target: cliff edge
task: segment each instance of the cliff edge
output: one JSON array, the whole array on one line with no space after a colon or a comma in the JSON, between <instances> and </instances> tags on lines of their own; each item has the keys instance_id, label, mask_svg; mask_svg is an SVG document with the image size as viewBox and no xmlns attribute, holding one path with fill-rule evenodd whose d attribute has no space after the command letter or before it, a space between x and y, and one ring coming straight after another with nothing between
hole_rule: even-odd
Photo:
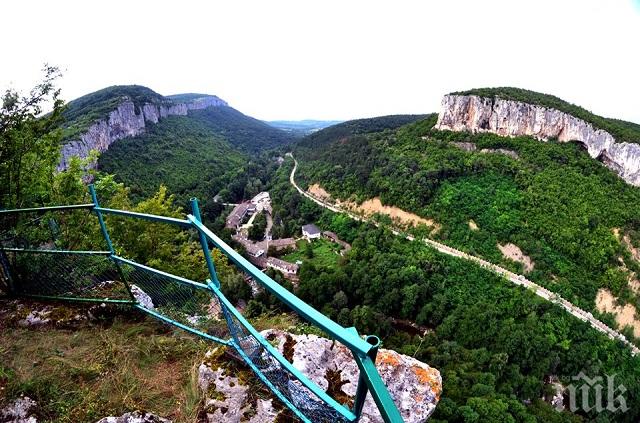
<instances>
[{"instance_id":1,"label":"cliff edge","mask_svg":"<svg viewBox=\"0 0 640 423\"><path fill-rule=\"evenodd\" d=\"M587 149L590 156L601 161L629 184L640 187L640 144L619 142L607 131L595 128L592 124L561 111L552 108L511 100L502 99L497 97L482 97L475 95L463 95L451 94L444 96L435 129L456 131L487 132L503 136L531 136L543 141L555 139L561 142L575 141L583 144Z\"/></svg>"}]
</instances>

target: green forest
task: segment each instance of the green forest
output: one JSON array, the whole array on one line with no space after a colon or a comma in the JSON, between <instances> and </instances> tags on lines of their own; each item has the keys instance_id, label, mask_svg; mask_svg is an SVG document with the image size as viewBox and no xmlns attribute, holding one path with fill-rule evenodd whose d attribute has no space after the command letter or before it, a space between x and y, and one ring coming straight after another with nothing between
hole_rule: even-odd
<instances>
[{"instance_id":1,"label":"green forest","mask_svg":"<svg viewBox=\"0 0 640 423\"><path fill-rule=\"evenodd\" d=\"M638 271L638 262L631 259L629 251L616 237L615 230L633 236L640 227L640 220L636 211L640 206L640 189L630 186L588 155L578 144L549 142L543 143L527 137L504 138L489 134L476 135L433 130L434 116L395 131L347 137L320 151L300 146L295 150L300 162L299 180L307 184L318 183L337 198L358 201L379 196L384 204L394 205L427 218L433 218L441 227L432 237L522 273L521 265L504 258L496 244L514 243L536 263L528 277L585 309L594 310L596 293L601 288L607 288L617 297L640 308L640 299L627 283L630 271ZM517 154L517 159L499 152L487 153L481 149L506 149ZM477 151L464 151L457 143L474 143ZM600 316L614 326L612 315ZM477 224L477 228L469 228L470 220Z\"/></svg>"},{"instance_id":2,"label":"green forest","mask_svg":"<svg viewBox=\"0 0 640 423\"><path fill-rule=\"evenodd\" d=\"M560 423L597 422L637 422L640 418L640 360L624 345L606 337L553 304L473 263L441 254L421 242L411 242L393 235L388 226L379 228L324 209L299 194L288 181L294 161L277 162L286 149L248 155L251 130L234 139L222 136L219 124L208 124L199 118L208 113L165 119L143 136L118 141L99 159L100 173L86 168L85 164L73 159L67 171L55 173L62 137L64 106L56 91L57 69L49 68L37 94L55 105L53 112L42 117L38 106L24 109L17 95L4 96L1 129L0 194L4 208L89 203L85 180L92 177L103 206L176 217L183 215L189 197L201 196L206 224L229 241L229 231L223 231L223 207L212 199L217 194L226 200L244 199L268 189L273 202L274 238L298 235L301 225L312 222L353 245L343 257L321 245L295 252L302 262L295 294L344 326L355 326L360 333L380 335L384 346L414 357L440 370L445 388L431 422L475 423L486 422ZM437 239L522 272L520 264L504 260L496 246L498 242L514 242L536 263L528 277L590 310L597 290L605 286L622 300L638 305L638 299L626 283L627 271L640 270L612 231L617 228L637 243L640 237L640 190L629 186L589 156L577 144L541 143L532 139L433 131L435 115L387 117L344 123L306 137L293 150L300 164L298 183L319 183L336 197L358 201L378 196L384 202L438 221ZM110 216L108 221L119 254L166 271L202 281L207 275L196 235L146 221L124 226L120 217ZM592 377L616 374L616 381L626 386L627 413L557 412L541 398L551 393L544 379L556 375L566 385L581 371ZM251 319L272 317L289 311L264 291L254 297L241 275L214 249L213 256L220 274L224 293L235 302L246 301L244 312ZM89 249L102 240L96 221L60 220L66 247ZM47 406L53 419L68 413L45 386L11 383L11 394L29 394ZM0 362L0 378L13 378L16 372ZM422 330L409 332L398 320L414 321ZM516 152L517 157L480 150L500 148ZM477 151L463 151L458 142L475 143ZM293 290L280 274L270 269L269 275ZM612 315L600 316L613 326ZM4 226L27 222L1 221ZM477 231L467 224L473 218Z\"/></svg>"},{"instance_id":3,"label":"green forest","mask_svg":"<svg viewBox=\"0 0 640 423\"><path fill-rule=\"evenodd\" d=\"M301 197L287 181L292 164L289 160L286 167L279 170L270 189L276 214L285 222L315 221L321 229L334 231L354 248L334 266L315 267L313 260L303 260L297 294L344 326L354 325L362 333L375 333L383 337L383 346L415 357L440 369L444 383L444 394L430 422L526 422L637 421L639 410L622 415L558 413L540 399L550 388L543 383L548 375L558 375L563 382L570 383L570 376L583 370L588 374L616 374L629 390L626 394L628 403L640 404L640 358L632 356L628 348L605 337L556 306L474 264L441 254L419 242L408 242L392 235L389 230L354 221L345 215L332 213ZM396 324L396 319L407 319L429 329L425 333L408 333Z\"/></svg>"}]
</instances>

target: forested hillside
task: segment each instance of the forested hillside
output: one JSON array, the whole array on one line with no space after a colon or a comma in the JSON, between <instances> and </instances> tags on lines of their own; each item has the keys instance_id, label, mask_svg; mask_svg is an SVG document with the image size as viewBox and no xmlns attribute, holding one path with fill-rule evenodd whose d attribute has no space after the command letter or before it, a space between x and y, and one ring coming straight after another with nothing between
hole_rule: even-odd
<instances>
[{"instance_id":1,"label":"forested hillside","mask_svg":"<svg viewBox=\"0 0 640 423\"><path fill-rule=\"evenodd\" d=\"M289 183L288 179L293 163L289 161L277 173L271 189L274 207L274 220L289 223L280 229L286 236L298 230L300 224L315 222L321 229L334 231L354 248L335 265L318 267L309 261L302 264L297 292L304 299L345 326L356 326L360 332L381 334L385 348L396 349L439 368L442 373L444 386L443 396L430 422L476 422L576 423L589 421L608 422L636 422L640 411L640 357L632 357L628 348L609 339L554 305L472 263L441 254L419 242L410 242L392 235L390 231L355 221L344 215L331 212L302 197ZM616 374L616 382L630 389L624 394L631 411L623 414L558 412L540 398L553 391L544 379L556 374L565 385L571 383L571 377L581 371L589 375ZM250 301L246 312L258 315L271 309L271 303L260 297ZM427 123L420 122L401 131L420 134ZM362 150L362 144L356 144L353 149L340 151L344 157ZM452 206L448 211L454 219L462 218L468 209L456 212ZM508 187L497 187L497 197L508 196ZM407 331L407 322L414 322L422 326ZM473 200L483 201L481 193L477 192ZM447 154L443 152L433 159L442 160ZM478 209L484 209L488 203L482 201ZM463 205L462 200L456 200L455 207ZM430 148L424 156L436 151ZM487 202L497 199L493 194ZM498 203L510 204L504 199Z\"/></svg>"},{"instance_id":2,"label":"forested hillside","mask_svg":"<svg viewBox=\"0 0 640 423\"><path fill-rule=\"evenodd\" d=\"M392 205L436 221L437 229L429 236L523 273L523 264L507 259L498 245L514 244L530 257L533 265L528 277L579 306L597 314L595 300L599 290L605 288L621 301L640 309L640 297L633 281L640 267L640 263L632 258L628 243L638 246L640 190L625 183L575 144L543 143L528 137L504 138L490 134L475 134L433 131L435 116L393 131L336 138L321 149L315 149L309 144L300 144L295 153L300 163L299 179L308 185L318 183L336 198L358 202L378 196L385 205ZM613 327L618 326L612 314L601 314L601 318ZM628 326L623 333L633 339L634 329Z\"/></svg>"},{"instance_id":3,"label":"forested hillside","mask_svg":"<svg viewBox=\"0 0 640 423\"><path fill-rule=\"evenodd\" d=\"M98 120L106 118L110 112L116 108L123 98L130 98L138 108L147 103L162 104L167 105L172 104L172 101L146 87L138 85L129 85L127 86L112 86L83 96L71 101L67 104L63 113L64 119L63 128L64 126L63 139L69 139L77 136L86 131L91 124Z\"/></svg>"}]
</instances>

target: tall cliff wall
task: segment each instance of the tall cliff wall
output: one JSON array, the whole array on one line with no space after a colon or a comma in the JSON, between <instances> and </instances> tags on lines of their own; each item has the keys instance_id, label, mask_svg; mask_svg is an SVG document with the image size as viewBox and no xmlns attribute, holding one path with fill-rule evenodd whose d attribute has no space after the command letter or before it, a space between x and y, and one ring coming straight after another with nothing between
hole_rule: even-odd
<instances>
[{"instance_id":1,"label":"tall cliff wall","mask_svg":"<svg viewBox=\"0 0 640 423\"><path fill-rule=\"evenodd\" d=\"M130 100L125 100L105 118L92 124L84 134L77 140L72 140L63 145L61 161L58 166L58 171L66 170L72 156L83 158L88 157L90 151L95 150L105 152L114 141L124 138L139 135L145 131L148 123L156 124L160 119L173 115L187 115L189 110L203 109L210 107L229 106L226 102L215 96L207 96L185 103L180 103L172 105L162 105L147 103L142 106L137 115L135 104Z\"/></svg>"},{"instance_id":2,"label":"tall cliff wall","mask_svg":"<svg viewBox=\"0 0 640 423\"><path fill-rule=\"evenodd\" d=\"M585 145L591 157L599 159L627 182L640 187L640 144L626 143L618 143L610 133L600 129L596 129L589 123L563 112L553 109L521 102L496 98L488 98L471 95L445 95L442 101L441 108L435 128L442 130L480 132L488 132L503 136L531 136L545 141L553 137L561 142L578 141Z\"/></svg>"}]
</instances>

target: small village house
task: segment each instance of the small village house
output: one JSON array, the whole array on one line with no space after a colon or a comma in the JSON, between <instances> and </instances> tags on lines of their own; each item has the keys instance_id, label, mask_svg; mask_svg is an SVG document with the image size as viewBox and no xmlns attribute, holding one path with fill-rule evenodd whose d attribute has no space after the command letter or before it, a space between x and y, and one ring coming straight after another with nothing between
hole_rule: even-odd
<instances>
[{"instance_id":1,"label":"small village house","mask_svg":"<svg viewBox=\"0 0 640 423\"><path fill-rule=\"evenodd\" d=\"M303 226L302 227L302 233L303 237L310 241L314 239L319 239L321 236L321 232L319 228L314 224L308 224Z\"/></svg>"}]
</instances>

